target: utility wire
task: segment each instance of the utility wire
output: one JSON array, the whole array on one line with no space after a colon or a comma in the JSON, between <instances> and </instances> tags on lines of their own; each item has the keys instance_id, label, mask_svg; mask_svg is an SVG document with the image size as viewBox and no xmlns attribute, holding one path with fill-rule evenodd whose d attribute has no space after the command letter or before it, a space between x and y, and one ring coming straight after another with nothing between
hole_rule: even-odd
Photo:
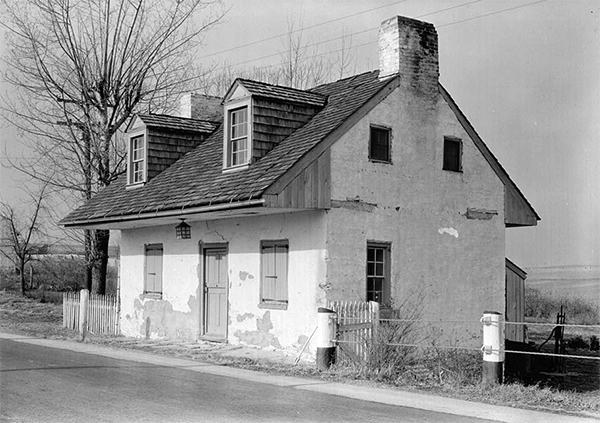
<instances>
[{"instance_id":1,"label":"utility wire","mask_svg":"<svg viewBox=\"0 0 600 423\"><path fill-rule=\"evenodd\" d=\"M502 13L535 5L541 3L549 1L550 0L538 0L529 3L476 16L469 18L437 26L438 29L466 22ZM462 4L416 16L414 18L420 18L462 7L478 2L483 0L474 0ZM228 66L234 67L238 67L245 64L270 58L276 56L281 56L282 52L278 52L265 56L236 63ZM340 52L344 50L344 48L313 55L309 58L302 60L305 61L313 58ZM312 44L305 46L310 47L316 45L325 43L343 38L342 36ZM370 41L352 47L352 49L357 49L364 46L375 44L379 41ZM349 34L348 36L356 35L375 30L379 28L371 28ZM282 64L273 64L260 67L263 69L268 69ZM224 70L225 66L214 68L213 70ZM322 24L317 24L304 29L313 28ZM187 81L199 78L197 77L190 77ZM256 43L250 43L243 46L252 45ZM256 42L257 43L268 40L266 39ZM270 38L273 39L282 35L280 35ZM225 52L233 49L222 51ZM296 29L294 32L300 31ZM366 11L358 13L365 13ZM221 52L214 54L220 54Z\"/></svg>"},{"instance_id":2,"label":"utility wire","mask_svg":"<svg viewBox=\"0 0 600 423\"><path fill-rule=\"evenodd\" d=\"M291 31L263 39L238 46L217 52L209 54L200 58L200 60L205 58L210 57L224 53L258 44L276 39L284 36L325 25L331 23L343 20L380 9L385 8L390 6L408 1L409 0L401 0L381 6L369 9L349 15L316 24L306 27L301 28Z\"/></svg>"},{"instance_id":3,"label":"utility wire","mask_svg":"<svg viewBox=\"0 0 600 423\"><path fill-rule=\"evenodd\" d=\"M373 27L367 29L351 33L315 43L308 44L303 48L307 48L317 46L339 40L349 37L362 34L368 32L379 30L379 27ZM483 1L484 0L475 0L468 2L443 9L441 9L428 13L416 16L414 18L420 18L467 6L476 3ZM242 64L282 55L278 52L269 55L254 59L252 59L234 64L231 66L238 66ZM312 28L322 24L318 24L310 27L301 29L302 30ZM223 52L218 52L204 57L216 55ZM301 30L295 30L285 35L300 31ZM232 50L236 48L225 50L225 52ZM245 46L255 44L256 43L250 43ZM326 23L332 22L331 20ZM359 13L365 13L364 11ZM354 16L353 14L348 16ZM262 40L258 42L257 43L262 42ZM369 42L370 44L375 42ZM362 46L367 44L361 44ZM276 36L275 38L280 36Z\"/></svg>"},{"instance_id":4,"label":"utility wire","mask_svg":"<svg viewBox=\"0 0 600 423\"><path fill-rule=\"evenodd\" d=\"M481 18L493 15L526 7L545 2L550 0L539 0L534 2L523 5L513 7L494 12L492 12L478 16L446 24L438 26L438 28L442 28L462 23Z\"/></svg>"}]
</instances>

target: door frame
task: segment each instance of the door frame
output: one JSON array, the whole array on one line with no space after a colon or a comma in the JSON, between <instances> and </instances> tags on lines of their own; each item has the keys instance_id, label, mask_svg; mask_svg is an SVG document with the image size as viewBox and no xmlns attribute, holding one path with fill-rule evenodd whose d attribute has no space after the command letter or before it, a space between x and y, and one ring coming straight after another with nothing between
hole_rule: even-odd
<instances>
[{"instance_id":1,"label":"door frame","mask_svg":"<svg viewBox=\"0 0 600 423\"><path fill-rule=\"evenodd\" d=\"M199 309L200 311L198 318L199 318L199 338L202 339L218 342L227 342L229 325L226 324L224 339L206 335L206 325L207 317L205 277L205 268L206 250L210 250L217 249L224 250L227 257L228 268L227 271L227 275L229 278L229 257L228 242L214 243L205 243L199 242L200 267L199 276L199 285L200 297L199 301L200 305ZM229 320L229 281L226 282L226 305L227 323Z\"/></svg>"}]
</instances>

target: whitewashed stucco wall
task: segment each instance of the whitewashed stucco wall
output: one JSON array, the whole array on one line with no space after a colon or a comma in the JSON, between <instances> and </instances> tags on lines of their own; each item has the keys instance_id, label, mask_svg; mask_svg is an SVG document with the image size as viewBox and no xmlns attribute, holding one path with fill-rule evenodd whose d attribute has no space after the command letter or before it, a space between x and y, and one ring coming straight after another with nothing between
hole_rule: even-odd
<instances>
[{"instance_id":1,"label":"whitewashed stucco wall","mask_svg":"<svg viewBox=\"0 0 600 423\"><path fill-rule=\"evenodd\" d=\"M201 291L201 244L228 243L229 303L228 341L235 344L240 343L285 349L297 349L302 347L316 325L317 306L324 304L325 294L319 286L325 284L325 211L312 211L213 221L191 222L192 240L176 240L173 225L122 231L121 248L121 294L122 302L121 323L122 333L129 336L146 336L146 320L150 317L149 336L154 337L196 339L200 333ZM260 240L289 239L289 265L288 274L289 304L287 310L259 309L260 267ZM144 244L163 243L163 294L161 300L143 298L144 273Z\"/></svg>"},{"instance_id":2,"label":"whitewashed stucco wall","mask_svg":"<svg viewBox=\"0 0 600 423\"><path fill-rule=\"evenodd\" d=\"M328 248L330 257L327 274L330 298L364 300L366 296L366 245L368 240L391 243L391 296L397 305L407 300L423 307L422 319L470 320L477 321L484 310L504 311L504 186L440 96L436 102L422 101L405 90L397 89L348 131L331 149L332 199L342 201L359 198L361 202L377 205L370 211L355 211L350 201L346 206L332 209L328 215ZM388 126L392 131L392 164L375 163L368 161L369 124ZM462 173L442 170L444 135L463 139ZM476 344L479 336L480 324L439 324L437 328L450 337ZM498 213L489 220L472 220L465 217L467 208L493 210Z\"/></svg>"}]
</instances>

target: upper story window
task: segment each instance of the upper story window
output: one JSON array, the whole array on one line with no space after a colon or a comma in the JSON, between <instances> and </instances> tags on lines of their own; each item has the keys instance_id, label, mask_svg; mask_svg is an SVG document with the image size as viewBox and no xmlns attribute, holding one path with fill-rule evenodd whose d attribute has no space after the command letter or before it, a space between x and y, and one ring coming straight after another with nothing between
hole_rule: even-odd
<instances>
[{"instance_id":1,"label":"upper story window","mask_svg":"<svg viewBox=\"0 0 600 423\"><path fill-rule=\"evenodd\" d=\"M369 160L379 162L391 163L391 129L377 126L370 126L369 153Z\"/></svg>"},{"instance_id":2,"label":"upper story window","mask_svg":"<svg viewBox=\"0 0 600 423\"><path fill-rule=\"evenodd\" d=\"M130 138L129 164L129 184L135 184L145 182L146 158L145 136L143 134L136 136Z\"/></svg>"},{"instance_id":3,"label":"upper story window","mask_svg":"<svg viewBox=\"0 0 600 423\"><path fill-rule=\"evenodd\" d=\"M458 138L450 137L445 137L444 140L443 165L443 170L453 171L458 172L462 172L462 140Z\"/></svg>"},{"instance_id":4,"label":"upper story window","mask_svg":"<svg viewBox=\"0 0 600 423\"><path fill-rule=\"evenodd\" d=\"M228 111L228 167L232 167L247 164L249 161L250 145L248 137L248 106L239 108Z\"/></svg>"}]
</instances>

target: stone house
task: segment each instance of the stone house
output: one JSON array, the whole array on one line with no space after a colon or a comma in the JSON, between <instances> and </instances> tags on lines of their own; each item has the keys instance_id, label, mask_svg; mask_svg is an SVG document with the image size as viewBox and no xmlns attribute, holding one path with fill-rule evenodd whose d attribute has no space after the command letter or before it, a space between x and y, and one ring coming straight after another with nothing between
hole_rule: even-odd
<instances>
[{"instance_id":1,"label":"stone house","mask_svg":"<svg viewBox=\"0 0 600 423\"><path fill-rule=\"evenodd\" d=\"M439 81L437 32L432 24L396 16L382 23L379 36L380 68L305 91L238 78L222 99L194 95L185 97L183 116L137 115L127 129L130 141L127 174L63 219L62 224L70 228L101 228L121 231L120 264L121 330L124 335L216 340L292 350L301 348L316 326L317 308L332 300L373 300L390 307L418 293L425 319L475 322L444 329L446 336L463 345L480 345L478 321L484 310L505 311L505 228L536 225L539 217Z\"/></svg>"}]
</instances>

